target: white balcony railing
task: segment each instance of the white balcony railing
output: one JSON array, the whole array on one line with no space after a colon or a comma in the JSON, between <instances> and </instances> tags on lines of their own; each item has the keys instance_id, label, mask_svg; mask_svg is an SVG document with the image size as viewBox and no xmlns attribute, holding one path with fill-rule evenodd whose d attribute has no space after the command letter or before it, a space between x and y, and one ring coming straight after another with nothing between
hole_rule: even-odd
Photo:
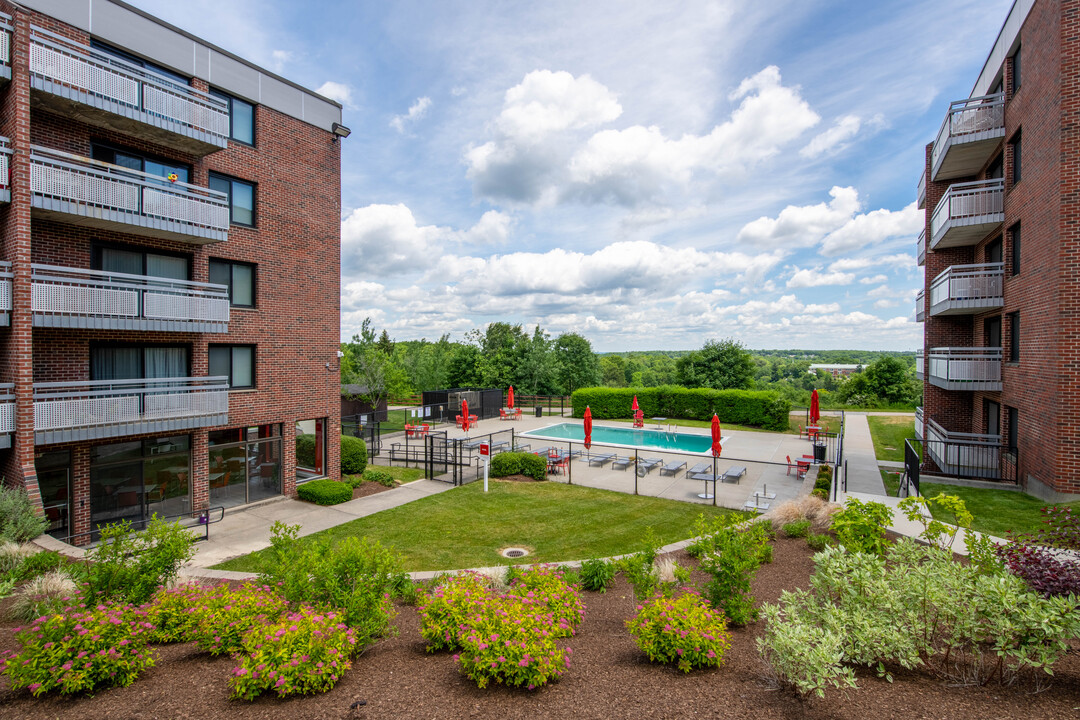
<instances>
[{"instance_id":1,"label":"white balcony railing","mask_svg":"<svg viewBox=\"0 0 1080 720\"><path fill-rule=\"evenodd\" d=\"M30 39L30 72L36 88L125 117L188 136L219 147L227 147L230 120L227 103L199 90L41 28L33 27Z\"/></svg>"},{"instance_id":2,"label":"white balcony railing","mask_svg":"<svg viewBox=\"0 0 1080 720\"><path fill-rule=\"evenodd\" d=\"M200 378L174 378L41 383L34 383L34 424L37 443L64 442L161 431L173 431L228 423L228 385L226 376Z\"/></svg>"},{"instance_id":3,"label":"white balcony railing","mask_svg":"<svg viewBox=\"0 0 1080 720\"><path fill-rule=\"evenodd\" d=\"M140 233L183 240L220 241L227 239L229 208L225 193L181 182L171 182L161 177L39 146L31 146L31 184L34 208L86 218L80 224L124 225L128 233L139 227Z\"/></svg>"},{"instance_id":4,"label":"white balcony railing","mask_svg":"<svg viewBox=\"0 0 1080 720\"><path fill-rule=\"evenodd\" d=\"M953 184L935 207L931 220L930 245L931 249L975 244L985 236L993 226L1003 222L1004 179L996 179Z\"/></svg>"},{"instance_id":5,"label":"white balcony railing","mask_svg":"<svg viewBox=\"0 0 1080 720\"><path fill-rule=\"evenodd\" d=\"M925 322L925 290L919 290L915 298L915 316L916 322Z\"/></svg>"},{"instance_id":6,"label":"white balcony railing","mask_svg":"<svg viewBox=\"0 0 1080 720\"><path fill-rule=\"evenodd\" d=\"M923 409L922 407L916 407L915 412L915 418L914 429L915 437L920 440L923 440L925 436L925 425Z\"/></svg>"},{"instance_id":7,"label":"white balcony railing","mask_svg":"<svg viewBox=\"0 0 1080 720\"><path fill-rule=\"evenodd\" d=\"M927 456L944 472L951 475L997 479L1001 476L1001 436L997 435L951 432L947 431L932 419L926 419L924 429L924 446Z\"/></svg>"},{"instance_id":8,"label":"white balcony railing","mask_svg":"<svg viewBox=\"0 0 1080 720\"><path fill-rule=\"evenodd\" d=\"M11 436L15 431L15 397L13 391L15 386L11 383L2 383L0 386L0 448L11 448Z\"/></svg>"},{"instance_id":9,"label":"white balcony railing","mask_svg":"<svg viewBox=\"0 0 1080 720\"><path fill-rule=\"evenodd\" d=\"M917 266L925 266L926 250L926 232L925 227L919 232L917 243Z\"/></svg>"},{"instance_id":10,"label":"white balcony railing","mask_svg":"<svg viewBox=\"0 0 1080 720\"><path fill-rule=\"evenodd\" d=\"M1004 137L1004 92L992 95L975 97L953 102L938 132L931 154L932 177L935 181L973 175L983 166L996 145L996 138Z\"/></svg>"},{"instance_id":11,"label":"white balcony railing","mask_svg":"<svg viewBox=\"0 0 1080 720\"><path fill-rule=\"evenodd\" d=\"M227 332L230 306L227 286L146 276L34 264L32 268L32 310L34 326L43 327L70 327L108 329L153 330L181 332Z\"/></svg>"},{"instance_id":12,"label":"white balcony railing","mask_svg":"<svg viewBox=\"0 0 1080 720\"><path fill-rule=\"evenodd\" d=\"M915 359L915 372L916 378L920 380L924 379L925 371L925 359L923 349L916 350Z\"/></svg>"},{"instance_id":13,"label":"white balcony railing","mask_svg":"<svg viewBox=\"0 0 1080 720\"><path fill-rule=\"evenodd\" d=\"M925 208L926 200L926 173L925 170L920 175L917 185L916 197L918 210Z\"/></svg>"},{"instance_id":14,"label":"white balcony railing","mask_svg":"<svg viewBox=\"0 0 1080 720\"><path fill-rule=\"evenodd\" d=\"M10 68L11 56L11 32L12 34L11 16L0 12L0 66L3 77L10 79L11 72Z\"/></svg>"},{"instance_id":15,"label":"white balcony railing","mask_svg":"<svg viewBox=\"0 0 1080 720\"><path fill-rule=\"evenodd\" d=\"M1003 303L1003 289L1004 263L994 263L951 266L935 278L930 289L930 315L969 314L988 308L1000 307Z\"/></svg>"},{"instance_id":16,"label":"white balcony railing","mask_svg":"<svg viewBox=\"0 0 1080 720\"><path fill-rule=\"evenodd\" d=\"M927 354L929 383L948 390L1001 390L1001 366L1002 352L1001 348L970 348L931 348Z\"/></svg>"}]
</instances>

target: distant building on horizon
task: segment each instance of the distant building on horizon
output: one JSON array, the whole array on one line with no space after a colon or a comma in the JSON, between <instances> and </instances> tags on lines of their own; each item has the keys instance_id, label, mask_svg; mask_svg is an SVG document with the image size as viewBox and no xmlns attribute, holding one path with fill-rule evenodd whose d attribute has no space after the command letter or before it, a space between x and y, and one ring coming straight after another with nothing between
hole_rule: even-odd
<instances>
[{"instance_id":1,"label":"distant building on horizon","mask_svg":"<svg viewBox=\"0 0 1080 720\"><path fill-rule=\"evenodd\" d=\"M858 364L810 364L808 370L809 374L814 374L819 370L830 374L835 378L846 377L856 372L862 371L864 365Z\"/></svg>"}]
</instances>

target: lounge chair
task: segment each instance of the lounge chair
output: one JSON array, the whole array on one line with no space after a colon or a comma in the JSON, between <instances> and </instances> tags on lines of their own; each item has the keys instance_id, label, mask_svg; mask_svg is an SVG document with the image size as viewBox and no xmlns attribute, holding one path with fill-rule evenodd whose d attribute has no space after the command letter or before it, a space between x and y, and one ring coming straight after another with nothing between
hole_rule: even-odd
<instances>
[{"instance_id":1,"label":"lounge chair","mask_svg":"<svg viewBox=\"0 0 1080 720\"><path fill-rule=\"evenodd\" d=\"M602 454L600 455L594 455L588 458L589 466L595 465L602 466L606 463L611 462L616 456L613 454Z\"/></svg>"},{"instance_id":2,"label":"lounge chair","mask_svg":"<svg viewBox=\"0 0 1080 720\"><path fill-rule=\"evenodd\" d=\"M654 469L662 464L662 460L657 458L644 458L639 459L637 471L639 476L643 477Z\"/></svg>"},{"instance_id":3,"label":"lounge chair","mask_svg":"<svg viewBox=\"0 0 1080 720\"><path fill-rule=\"evenodd\" d=\"M738 483L741 477L746 474L746 467L742 466L732 466L724 472L721 478L722 482L727 483Z\"/></svg>"},{"instance_id":4,"label":"lounge chair","mask_svg":"<svg viewBox=\"0 0 1080 720\"><path fill-rule=\"evenodd\" d=\"M515 443L514 451L519 452L529 451L531 448L531 444L527 443Z\"/></svg>"},{"instance_id":5,"label":"lounge chair","mask_svg":"<svg viewBox=\"0 0 1080 720\"><path fill-rule=\"evenodd\" d=\"M712 463L711 462L707 463L699 463L694 466L689 470L687 471L685 476L691 476L711 471L712 467Z\"/></svg>"},{"instance_id":6,"label":"lounge chair","mask_svg":"<svg viewBox=\"0 0 1080 720\"><path fill-rule=\"evenodd\" d=\"M612 468L624 471L635 461L630 457L616 457L612 462Z\"/></svg>"},{"instance_id":7,"label":"lounge chair","mask_svg":"<svg viewBox=\"0 0 1080 720\"><path fill-rule=\"evenodd\" d=\"M677 475L678 471L687 467L687 463L684 461L671 461L664 465L660 470L660 475L663 476L666 472L674 477Z\"/></svg>"},{"instance_id":8,"label":"lounge chair","mask_svg":"<svg viewBox=\"0 0 1080 720\"><path fill-rule=\"evenodd\" d=\"M478 439L470 441L464 444L463 448L470 450L476 449L478 448L487 441L483 439Z\"/></svg>"}]
</instances>

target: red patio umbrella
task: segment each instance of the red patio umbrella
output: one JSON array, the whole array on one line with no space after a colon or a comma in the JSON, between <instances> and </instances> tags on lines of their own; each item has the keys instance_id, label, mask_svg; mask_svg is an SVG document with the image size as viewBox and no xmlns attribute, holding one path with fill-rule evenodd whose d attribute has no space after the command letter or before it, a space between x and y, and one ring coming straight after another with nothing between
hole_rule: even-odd
<instances>
[{"instance_id":1,"label":"red patio umbrella","mask_svg":"<svg viewBox=\"0 0 1080 720\"><path fill-rule=\"evenodd\" d=\"M722 451L721 438L721 430L718 416L714 413L711 424L712 445L711 449L714 456L719 457Z\"/></svg>"},{"instance_id":2,"label":"red patio umbrella","mask_svg":"<svg viewBox=\"0 0 1080 720\"><path fill-rule=\"evenodd\" d=\"M463 431L467 433L470 427L469 416L469 412L468 407L467 400L463 399L461 404L462 426Z\"/></svg>"},{"instance_id":3,"label":"red patio umbrella","mask_svg":"<svg viewBox=\"0 0 1080 720\"><path fill-rule=\"evenodd\" d=\"M589 406L587 406L584 416L584 445L587 450L591 448L591 439L593 422L591 410Z\"/></svg>"},{"instance_id":4,"label":"red patio umbrella","mask_svg":"<svg viewBox=\"0 0 1080 720\"><path fill-rule=\"evenodd\" d=\"M632 411L636 413L639 409L638 399L637 399L636 395L633 396L632 407Z\"/></svg>"},{"instance_id":5,"label":"red patio umbrella","mask_svg":"<svg viewBox=\"0 0 1080 720\"><path fill-rule=\"evenodd\" d=\"M814 389L811 398L809 421L810 425L816 425L820 417L820 413L818 393L816 389Z\"/></svg>"},{"instance_id":6,"label":"red patio umbrella","mask_svg":"<svg viewBox=\"0 0 1080 720\"><path fill-rule=\"evenodd\" d=\"M514 406L514 390L513 386L509 386L508 393L508 408L513 410Z\"/></svg>"}]
</instances>

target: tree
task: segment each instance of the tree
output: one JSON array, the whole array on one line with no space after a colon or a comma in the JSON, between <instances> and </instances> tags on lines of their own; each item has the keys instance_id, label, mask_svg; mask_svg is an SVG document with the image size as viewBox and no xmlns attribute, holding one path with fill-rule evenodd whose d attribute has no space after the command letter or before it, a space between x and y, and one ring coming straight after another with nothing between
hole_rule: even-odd
<instances>
[{"instance_id":1,"label":"tree","mask_svg":"<svg viewBox=\"0 0 1080 720\"><path fill-rule=\"evenodd\" d=\"M901 403L910 403L918 393L913 379L909 374L909 367L907 363L895 356L885 356L879 358L870 364L861 374L866 376L868 390L878 398L888 404Z\"/></svg>"},{"instance_id":2,"label":"tree","mask_svg":"<svg viewBox=\"0 0 1080 720\"><path fill-rule=\"evenodd\" d=\"M680 358L676 363L678 382L687 387L707 387L717 389L749 389L754 387L755 366L751 354L739 343L730 338L720 341L707 341L702 348Z\"/></svg>"},{"instance_id":3,"label":"tree","mask_svg":"<svg viewBox=\"0 0 1080 720\"><path fill-rule=\"evenodd\" d=\"M550 395L556 392L556 369L552 343L547 334L537 324L531 339L526 342L518 364L516 385L524 394L535 395Z\"/></svg>"},{"instance_id":4,"label":"tree","mask_svg":"<svg viewBox=\"0 0 1080 720\"><path fill-rule=\"evenodd\" d=\"M625 387L626 383L625 374L625 359L619 355L604 355L599 358L600 369L603 385L610 387Z\"/></svg>"},{"instance_id":5,"label":"tree","mask_svg":"<svg viewBox=\"0 0 1080 720\"><path fill-rule=\"evenodd\" d=\"M412 390L406 373L376 341L370 318L364 318L360 334L353 336L351 343L342 343L341 384L357 384L361 391L353 395L368 403L375 410L392 395L399 396L411 394ZM389 337L384 329L384 335L389 343Z\"/></svg>"},{"instance_id":6,"label":"tree","mask_svg":"<svg viewBox=\"0 0 1080 720\"><path fill-rule=\"evenodd\" d=\"M474 345L468 344L458 344L451 355L447 364L446 375L446 388L456 388L477 387L481 385L481 377L479 367L480 349Z\"/></svg>"},{"instance_id":7,"label":"tree","mask_svg":"<svg viewBox=\"0 0 1080 720\"><path fill-rule=\"evenodd\" d=\"M555 342L553 351L557 382L564 394L571 394L576 388L591 387L599 385L601 380L600 363L588 340L578 333L564 333Z\"/></svg>"}]
</instances>

